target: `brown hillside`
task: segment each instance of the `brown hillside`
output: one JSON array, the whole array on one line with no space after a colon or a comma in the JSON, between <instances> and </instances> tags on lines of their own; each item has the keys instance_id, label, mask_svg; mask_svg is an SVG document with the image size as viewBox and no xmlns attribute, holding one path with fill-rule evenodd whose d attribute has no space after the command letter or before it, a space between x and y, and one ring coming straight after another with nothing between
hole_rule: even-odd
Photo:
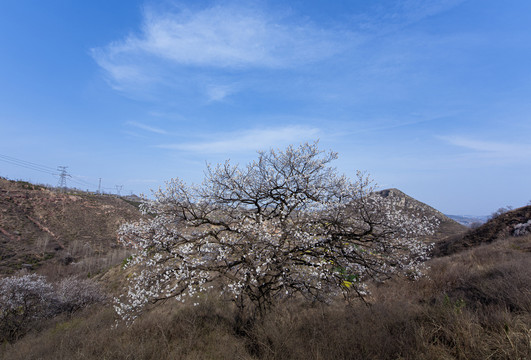
<instances>
[{"instance_id":1,"label":"brown hillside","mask_svg":"<svg viewBox=\"0 0 531 360\"><path fill-rule=\"evenodd\" d=\"M98 196L87 193L67 194L59 193L44 187L0 178L0 274L9 274L23 268L45 271L46 265L81 267L87 271L96 271L103 265L109 265L125 255L125 250L118 244L116 232L123 222L135 220L140 217L139 210L128 202L113 196Z\"/></svg>"},{"instance_id":2,"label":"brown hillside","mask_svg":"<svg viewBox=\"0 0 531 360\"><path fill-rule=\"evenodd\" d=\"M399 210L406 211L413 213L420 213L426 216L434 218L440 223L434 234L426 239L429 241L433 241L437 243L444 241L451 237L458 236L466 231L468 228L451 219L439 211L430 206L415 199L407 195L398 189L393 188L380 191L378 192L382 197L387 198L389 197L395 200L396 205Z\"/></svg>"},{"instance_id":3,"label":"brown hillside","mask_svg":"<svg viewBox=\"0 0 531 360\"><path fill-rule=\"evenodd\" d=\"M452 238L447 241L439 244L438 255L449 255L481 244L490 243L498 239L507 237L517 235L516 229L531 221L531 206L526 206L502 214L490 220L481 226L468 232L464 236ZM528 232L531 232L531 226L528 226Z\"/></svg>"}]
</instances>

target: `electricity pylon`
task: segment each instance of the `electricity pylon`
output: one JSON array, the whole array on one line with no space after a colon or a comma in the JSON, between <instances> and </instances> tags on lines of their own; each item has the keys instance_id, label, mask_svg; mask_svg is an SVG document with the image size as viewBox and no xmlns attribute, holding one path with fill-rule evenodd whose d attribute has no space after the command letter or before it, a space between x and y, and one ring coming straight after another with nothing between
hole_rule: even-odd
<instances>
[{"instance_id":1,"label":"electricity pylon","mask_svg":"<svg viewBox=\"0 0 531 360\"><path fill-rule=\"evenodd\" d=\"M65 166L58 166L58 170L60 171L59 176L59 180L58 187L62 189L62 192L66 192L67 185L66 180L67 177L71 177L72 176L68 174L66 169L69 167Z\"/></svg>"}]
</instances>

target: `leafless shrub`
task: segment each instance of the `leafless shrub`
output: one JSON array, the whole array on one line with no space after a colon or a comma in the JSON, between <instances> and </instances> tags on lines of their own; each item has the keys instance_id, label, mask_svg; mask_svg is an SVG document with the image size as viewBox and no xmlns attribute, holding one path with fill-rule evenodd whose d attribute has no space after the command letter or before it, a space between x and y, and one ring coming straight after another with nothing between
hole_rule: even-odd
<instances>
[{"instance_id":1,"label":"leafless shrub","mask_svg":"<svg viewBox=\"0 0 531 360\"><path fill-rule=\"evenodd\" d=\"M490 215L490 219L494 219L495 218L512 210L513 208L514 207L507 205L509 206L501 207Z\"/></svg>"},{"instance_id":2,"label":"leafless shrub","mask_svg":"<svg viewBox=\"0 0 531 360\"><path fill-rule=\"evenodd\" d=\"M67 277L57 284L56 289L56 295L59 301L61 312L66 312L71 314L91 304L103 302L106 298L97 284L89 279L79 279L76 277Z\"/></svg>"}]
</instances>

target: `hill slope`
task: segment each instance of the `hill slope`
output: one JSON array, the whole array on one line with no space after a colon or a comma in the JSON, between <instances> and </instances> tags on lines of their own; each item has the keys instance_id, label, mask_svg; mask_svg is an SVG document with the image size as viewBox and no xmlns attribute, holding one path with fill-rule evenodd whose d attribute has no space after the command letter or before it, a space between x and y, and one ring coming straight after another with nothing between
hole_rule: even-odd
<instances>
[{"instance_id":1,"label":"hill slope","mask_svg":"<svg viewBox=\"0 0 531 360\"><path fill-rule=\"evenodd\" d=\"M436 209L409 196L397 189L392 188L379 191L380 195L385 198L389 198L393 199L398 209L404 211L414 213L421 213L429 217L433 217L439 221L439 225L434 234L426 240L438 242L444 241L450 237L457 236L464 233L467 229L467 227L451 219Z\"/></svg>"},{"instance_id":2,"label":"hill slope","mask_svg":"<svg viewBox=\"0 0 531 360\"><path fill-rule=\"evenodd\" d=\"M109 263L119 261L113 257L126 254L116 240L116 231L123 222L139 219L140 214L136 207L121 199L113 196L99 196L86 193L72 194L59 193L43 187L27 183L0 179L0 274L9 274L22 268L27 268L31 270L42 269L43 265L55 265L84 264L87 271L95 271L102 261Z\"/></svg>"},{"instance_id":3,"label":"hill slope","mask_svg":"<svg viewBox=\"0 0 531 360\"><path fill-rule=\"evenodd\" d=\"M449 255L481 244L490 243L497 239L518 235L523 235L527 233L531 233L531 206L526 206L502 214L488 221L480 227L469 231L463 236L459 237L455 237L439 244L437 251L438 255Z\"/></svg>"}]
</instances>

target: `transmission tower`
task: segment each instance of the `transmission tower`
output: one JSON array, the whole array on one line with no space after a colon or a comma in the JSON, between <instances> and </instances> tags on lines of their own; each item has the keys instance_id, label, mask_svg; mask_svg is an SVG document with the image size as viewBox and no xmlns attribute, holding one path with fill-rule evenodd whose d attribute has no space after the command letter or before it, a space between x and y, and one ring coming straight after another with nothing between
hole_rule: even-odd
<instances>
[{"instance_id":1,"label":"transmission tower","mask_svg":"<svg viewBox=\"0 0 531 360\"><path fill-rule=\"evenodd\" d=\"M118 196L121 196L121 193L120 193L123 187L123 185L117 185L115 186L117 191Z\"/></svg>"},{"instance_id":2,"label":"transmission tower","mask_svg":"<svg viewBox=\"0 0 531 360\"><path fill-rule=\"evenodd\" d=\"M66 169L69 168L66 166L58 166L58 170L60 171L59 176L59 180L58 187L64 192L66 192L67 185L66 181L67 177L71 177L71 175L69 175Z\"/></svg>"}]
</instances>

